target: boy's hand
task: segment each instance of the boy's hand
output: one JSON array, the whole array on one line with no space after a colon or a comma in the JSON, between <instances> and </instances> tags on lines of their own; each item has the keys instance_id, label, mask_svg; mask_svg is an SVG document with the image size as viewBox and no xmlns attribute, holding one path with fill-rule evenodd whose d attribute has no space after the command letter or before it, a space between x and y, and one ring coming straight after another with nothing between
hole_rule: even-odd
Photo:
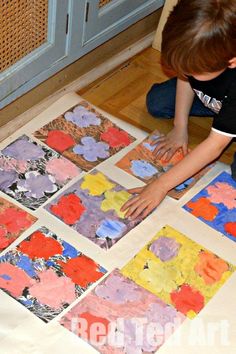
<instances>
[{"instance_id":1,"label":"boy's hand","mask_svg":"<svg viewBox=\"0 0 236 354\"><path fill-rule=\"evenodd\" d=\"M125 215L127 218L130 217L131 221L139 217L143 219L155 209L161 202L165 198L167 191L165 192L163 188L157 180L144 187L135 188L128 191L133 194L137 194L129 200L122 206L121 211L127 211Z\"/></svg>"},{"instance_id":2,"label":"boy's hand","mask_svg":"<svg viewBox=\"0 0 236 354\"><path fill-rule=\"evenodd\" d=\"M184 156L188 153L188 135L187 128L183 128L175 127L165 136L161 136L151 142L151 146L152 145L158 144L153 152L153 153L156 158L160 159L165 156L165 161L169 161L176 151L180 148L181 148Z\"/></svg>"}]
</instances>

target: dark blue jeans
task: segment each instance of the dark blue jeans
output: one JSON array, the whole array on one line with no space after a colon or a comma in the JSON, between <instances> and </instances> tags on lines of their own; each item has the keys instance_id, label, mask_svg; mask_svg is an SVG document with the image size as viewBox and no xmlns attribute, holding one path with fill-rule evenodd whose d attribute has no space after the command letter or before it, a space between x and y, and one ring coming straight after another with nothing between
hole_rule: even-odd
<instances>
[{"instance_id":1,"label":"dark blue jeans","mask_svg":"<svg viewBox=\"0 0 236 354\"><path fill-rule=\"evenodd\" d=\"M169 80L162 83L157 83L153 85L147 95L146 99L146 103L148 111L153 117L160 118L173 118L175 114L175 109L176 87L177 80L178 79L174 78ZM191 116L207 116L211 117L215 115L211 110L204 106L202 102L195 96L192 107L190 113Z\"/></svg>"},{"instance_id":2,"label":"dark blue jeans","mask_svg":"<svg viewBox=\"0 0 236 354\"><path fill-rule=\"evenodd\" d=\"M159 118L165 118L169 119L174 117L175 113L175 109L176 87L177 80L178 79L174 78L169 80L162 83L157 83L153 85L147 95L146 100L147 109L150 114L154 117ZM215 113L203 105L203 103L199 100L197 96L195 96L192 107L190 113L191 116L204 116L213 117ZM232 178L236 181L236 154L235 152L233 162L231 165Z\"/></svg>"}]
</instances>

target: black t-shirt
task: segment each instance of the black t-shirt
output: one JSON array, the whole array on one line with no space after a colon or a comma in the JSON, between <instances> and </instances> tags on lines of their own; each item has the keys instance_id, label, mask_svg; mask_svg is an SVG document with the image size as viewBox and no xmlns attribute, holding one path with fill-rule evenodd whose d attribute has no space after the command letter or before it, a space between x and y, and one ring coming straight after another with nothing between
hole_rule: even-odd
<instances>
[{"instance_id":1,"label":"black t-shirt","mask_svg":"<svg viewBox=\"0 0 236 354\"><path fill-rule=\"evenodd\" d=\"M231 136L236 136L236 68L232 69L227 68L225 71L215 78L211 80L207 81L201 81L197 80L192 77L189 77L189 81L192 88L198 97L203 103L207 107L215 113L213 121L212 129L220 133L225 134Z\"/></svg>"}]
</instances>

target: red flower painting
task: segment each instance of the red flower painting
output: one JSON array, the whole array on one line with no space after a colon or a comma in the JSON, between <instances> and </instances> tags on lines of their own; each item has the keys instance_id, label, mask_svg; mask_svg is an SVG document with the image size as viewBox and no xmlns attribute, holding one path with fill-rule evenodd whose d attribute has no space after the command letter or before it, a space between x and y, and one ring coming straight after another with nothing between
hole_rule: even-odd
<instances>
[{"instance_id":1,"label":"red flower painting","mask_svg":"<svg viewBox=\"0 0 236 354\"><path fill-rule=\"evenodd\" d=\"M24 231L32 225L37 219L25 211L13 205L13 204L2 198L0 198L0 251L6 248L21 235Z\"/></svg>"},{"instance_id":2,"label":"red flower painting","mask_svg":"<svg viewBox=\"0 0 236 354\"><path fill-rule=\"evenodd\" d=\"M68 277L72 279L73 282L84 288L88 287L89 284L95 282L103 276L103 275L99 269L99 267L97 263L96 263L91 259L83 255L78 257L70 259L67 263L60 262L61 267L62 265L62 270Z\"/></svg>"},{"instance_id":3,"label":"red flower painting","mask_svg":"<svg viewBox=\"0 0 236 354\"><path fill-rule=\"evenodd\" d=\"M87 337L84 337L82 334L82 338L88 341L91 341L96 343L100 343L104 338L104 336L107 336L109 332L109 326L110 322L105 318L96 316L89 312L83 312L85 313L81 313L79 317L80 319L79 324L81 321L81 319L86 321L86 326L87 330L86 333ZM96 331L93 331L91 327L95 325L96 324L103 325L103 329L105 329L105 334L103 331L103 333L99 335Z\"/></svg>"},{"instance_id":4,"label":"red flower painting","mask_svg":"<svg viewBox=\"0 0 236 354\"><path fill-rule=\"evenodd\" d=\"M59 255L62 254L63 250L61 244L57 241L52 238L46 237L45 236L42 232L38 231L37 231L32 234L32 235L29 241L23 241L17 248L19 251L23 253L28 255L31 259L39 258L43 258L46 260L55 255Z\"/></svg>"},{"instance_id":5,"label":"red flower painting","mask_svg":"<svg viewBox=\"0 0 236 354\"><path fill-rule=\"evenodd\" d=\"M114 148L123 147L127 146L132 142L129 135L126 131L120 130L114 127L110 127L105 132L101 134L101 140L102 140L108 143L110 147Z\"/></svg>"},{"instance_id":6,"label":"red flower painting","mask_svg":"<svg viewBox=\"0 0 236 354\"><path fill-rule=\"evenodd\" d=\"M192 209L191 214L192 214L197 217L201 217L205 220L209 221L213 221L218 214L219 212L216 206L212 205L210 201L206 198L205 197L201 197L196 201L192 202L192 201L189 202L185 205L189 208Z\"/></svg>"},{"instance_id":7,"label":"red flower painting","mask_svg":"<svg viewBox=\"0 0 236 354\"><path fill-rule=\"evenodd\" d=\"M80 198L74 194L67 194L69 195L62 196L58 202L57 204L51 206L50 209L53 213L54 214L63 220L66 224L71 225L72 225L78 221L83 213L86 209L82 203L81 202Z\"/></svg>"},{"instance_id":8,"label":"red flower painting","mask_svg":"<svg viewBox=\"0 0 236 354\"><path fill-rule=\"evenodd\" d=\"M28 227L32 224L31 220L28 219L28 213L22 210L21 210L14 208L6 208L0 215L0 225L4 226L7 231L6 232L19 234L20 232Z\"/></svg>"},{"instance_id":9,"label":"red flower painting","mask_svg":"<svg viewBox=\"0 0 236 354\"><path fill-rule=\"evenodd\" d=\"M236 222L228 222L224 224L224 227L225 231L231 235L236 238Z\"/></svg>"},{"instance_id":10,"label":"red flower painting","mask_svg":"<svg viewBox=\"0 0 236 354\"><path fill-rule=\"evenodd\" d=\"M75 145L76 143L70 134L64 132L59 130L51 130L53 131L49 131L45 143L50 147L61 153L62 153Z\"/></svg>"},{"instance_id":11,"label":"red flower painting","mask_svg":"<svg viewBox=\"0 0 236 354\"><path fill-rule=\"evenodd\" d=\"M204 297L198 290L194 289L189 285L187 284L183 284L178 290L174 291L170 294L171 300L174 305L176 309L185 315L190 311L194 311L195 313L199 313L204 306Z\"/></svg>"}]
</instances>

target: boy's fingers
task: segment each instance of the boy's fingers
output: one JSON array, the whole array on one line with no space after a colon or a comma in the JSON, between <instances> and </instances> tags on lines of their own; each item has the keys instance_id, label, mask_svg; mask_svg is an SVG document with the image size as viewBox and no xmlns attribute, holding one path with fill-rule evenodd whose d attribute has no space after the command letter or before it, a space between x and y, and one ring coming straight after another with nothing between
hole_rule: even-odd
<instances>
[{"instance_id":1,"label":"boy's fingers","mask_svg":"<svg viewBox=\"0 0 236 354\"><path fill-rule=\"evenodd\" d=\"M169 150L168 149L165 160L167 162L171 159L174 154L176 150L173 148Z\"/></svg>"},{"instance_id":2,"label":"boy's fingers","mask_svg":"<svg viewBox=\"0 0 236 354\"><path fill-rule=\"evenodd\" d=\"M182 146L183 155L185 155L183 156L187 155L188 151L188 147L184 145L185 146Z\"/></svg>"},{"instance_id":3,"label":"boy's fingers","mask_svg":"<svg viewBox=\"0 0 236 354\"><path fill-rule=\"evenodd\" d=\"M135 197L130 198L121 208L121 209L119 210L124 211L129 208L138 200L138 196L133 196Z\"/></svg>"},{"instance_id":4,"label":"boy's fingers","mask_svg":"<svg viewBox=\"0 0 236 354\"><path fill-rule=\"evenodd\" d=\"M144 201L139 201L135 204L128 209L130 210L126 213L126 217L131 217L132 220L136 219L139 215L140 216L147 207L148 205L148 201Z\"/></svg>"},{"instance_id":5,"label":"boy's fingers","mask_svg":"<svg viewBox=\"0 0 236 354\"><path fill-rule=\"evenodd\" d=\"M166 145L166 143L164 142L159 144L158 145L155 149L154 148L153 155L156 157L165 149Z\"/></svg>"},{"instance_id":6,"label":"boy's fingers","mask_svg":"<svg viewBox=\"0 0 236 354\"><path fill-rule=\"evenodd\" d=\"M143 219L149 215L153 210L155 207L153 204L150 204L143 212L141 215L142 220Z\"/></svg>"},{"instance_id":7,"label":"boy's fingers","mask_svg":"<svg viewBox=\"0 0 236 354\"><path fill-rule=\"evenodd\" d=\"M135 219L143 210L145 207L145 205L146 201L142 200L137 200L137 201L130 206L129 206L128 210L125 214L125 217L131 217L131 219ZM137 210L139 210L139 211L137 214Z\"/></svg>"},{"instance_id":8,"label":"boy's fingers","mask_svg":"<svg viewBox=\"0 0 236 354\"><path fill-rule=\"evenodd\" d=\"M143 191L144 187L138 187L136 188L128 189L128 192L132 194L139 194Z\"/></svg>"},{"instance_id":9,"label":"boy's fingers","mask_svg":"<svg viewBox=\"0 0 236 354\"><path fill-rule=\"evenodd\" d=\"M161 136L159 137L154 139L150 141L150 145L154 145L158 143L158 144L165 140L165 136Z\"/></svg>"}]
</instances>

